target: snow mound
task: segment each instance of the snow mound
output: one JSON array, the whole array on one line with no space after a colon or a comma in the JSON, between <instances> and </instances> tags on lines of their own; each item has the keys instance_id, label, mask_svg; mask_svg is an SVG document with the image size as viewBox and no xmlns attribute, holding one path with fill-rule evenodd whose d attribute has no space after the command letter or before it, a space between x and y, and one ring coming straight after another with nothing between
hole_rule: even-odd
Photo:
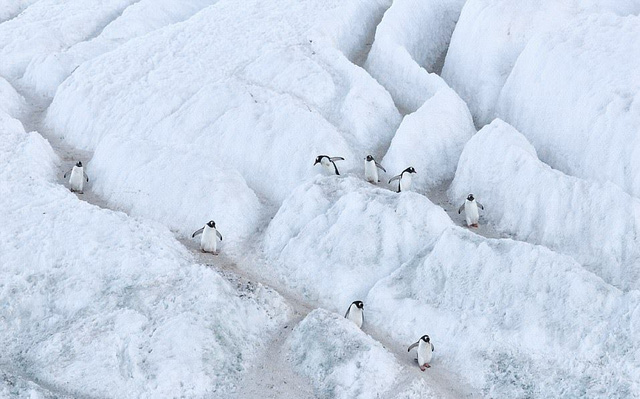
<instances>
[{"instance_id":1,"label":"snow mound","mask_svg":"<svg viewBox=\"0 0 640 399\"><path fill-rule=\"evenodd\" d=\"M312 380L317 395L322 398L370 398L377 397L389 391L398 377L400 366L392 355L379 343L364 333L352 323L339 315L320 309L310 312L296 327L286 342L289 360L300 369L301 373Z\"/></svg>"},{"instance_id":2,"label":"snow mound","mask_svg":"<svg viewBox=\"0 0 640 399\"><path fill-rule=\"evenodd\" d=\"M536 148L541 159L553 167L571 175L614 183L633 196L640 197L640 143L637 138L640 127L640 74L635 61L640 58L640 42L634 39L640 35L640 16L621 17L603 15L579 19L565 29L548 35L540 35L530 42L520 56L499 98L498 115L521 131Z\"/></svg>"},{"instance_id":3,"label":"snow mound","mask_svg":"<svg viewBox=\"0 0 640 399\"><path fill-rule=\"evenodd\" d=\"M139 37L162 27L185 20L207 6L213 4L218 0L141 0L127 7L122 14L104 28L97 37L91 40L80 42L62 51L44 54L33 59L26 70L22 79L23 83L41 95L52 98L58 86L80 65L84 62L116 48L123 43L133 38Z\"/></svg>"},{"instance_id":4,"label":"snow mound","mask_svg":"<svg viewBox=\"0 0 640 399\"><path fill-rule=\"evenodd\" d=\"M496 120L479 132L465 147L449 194L453 201L462 203L468 193L472 193L485 206L484 217L502 231L523 240L544 245L556 251L570 255L609 283L624 289L640 289L640 201L630 196L613 184L602 184L568 176L547 166L538 159L535 150L519 132L501 120Z\"/></svg>"},{"instance_id":5,"label":"snow mound","mask_svg":"<svg viewBox=\"0 0 640 399\"><path fill-rule=\"evenodd\" d=\"M465 144L476 131L470 114L466 105L453 90L446 88L439 91L422 105L415 113L405 116L391 143L382 163L391 176L399 174L407 167L413 166L417 172L412 179L412 191L424 192L442 182L453 178L460 155Z\"/></svg>"},{"instance_id":6,"label":"snow mound","mask_svg":"<svg viewBox=\"0 0 640 399\"><path fill-rule=\"evenodd\" d=\"M0 111L14 118L19 117L23 111L26 105L24 98L18 93L16 91L10 83L4 79L5 78L0 77Z\"/></svg>"},{"instance_id":7,"label":"snow mound","mask_svg":"<svg viewBox=\"0 0 640 399\"><path fill-rule=\"evenodd\" d=\"M0 113L0 164L5 165L0 171L0 219L4 221L0 234L0 342L0 368L29 381L36 381L58 397L201 397L232 391L246 363L254 357L262 337L286 319L289 309L279 295L259 285L251 291L239 291L210 268L194 264L192 256L164 227L148 220L133 219L121 213L101 209L81 201L66 188L53 183L59 173L58 160L47 141L35 133L26 134L18 121ZM31 384L25 384L23 395L32 390Z\"/></svg>"},{"instance_id":8,"label":"snow mound","mask_svg":"<svg viewBox=\"0 0 640 399\"><path fill-rule=\"evenodd\" d=\"M136 0L87 0L83 1L65 0L40 0L31 5L14 19L0 24L0 57L3 61L0 65L0 74L11 81L22 77L29 63L36 58L66 49L79 42L89 39L101 31L104 26L114 19L129 5Z\"/></svg>"},{"instance_id":9,"label":"snow mound","mask_svg":"<svg viewBox=\"0 0 640 399\"><path fill-rule=\"evenodd\" d=\"M319 177L298 187L282 205L265 232L264 249L271 262L274 273L285 281L286 285L336 311L345 311L352 301L363 298L376 281L385 277L411 258L422 248L431 246L445 228L452 225L452 221L441 208L433 204L425 197L412 192L395 193L385 189L378 188L353 176L339 177Z\"/></svg>"},{"instance_id":10,"label":"snow mound","mask_svg":"<svg viewBox=\"0 0 640 399\"><path fill-rule=\"evenodd\" d=\"M367 321L388 333L397 341L409 342L426 333L430 335L436 349L433 367L442 363L470 378L470 383L488 397L636 397L640 392L637 377L640 338L636 332L640 324L640 296L638 290L624 294L585 270L571 258L554 253L543 247L510 240L485 239L461 228L453 227L445 231L431 251L422 253L373 288L366 299Z\"/></svg>"},{"instance_id":11,"label":"snow mound","mask_svg":"<svg viewBox=\"0 0 640 399\"><path fill-rule=\"evenodd\" d=\"M32 4L40 0L14 0L10 1L7 1L0 4L0 23L6 21L15 17L19 14L25 9Z\"/></svg>"},{"instance_id":12,"label":"snow mound","mask_svg":"<svg viewBox=\"0 0 640 399\"><path fill-rule=\"evenodd\" d=\"M464 0L431 0L427 1L405 0L396 0L384 15L376 30L375 38L366 62L365 67L369 73L388 89L399 109L404 113L415 112L425 101L447 85L436 73L438 73L458 17L464 3Z\"/></svg>"},{"instance_id":13,"label":"snow mound","mask_svg":"<svg viewBox=\"0 0 640 399\"><path fill-rule=\"evenodd\" d=\"M500 93L518 57L529 41L538 34L556 31L565 26L577 16L593 13L612 11L620 15L637 14L640 10L640 3L636 0L589 0L585 1L529 0L514 2L510 0L469 0L465 4L453 34L442 72L442 76L468 104L477 125L481 126L490 122L495 117L495 107ZM531 102L528 91L523 91L521 95L527 106L542 103L553 107L555 103L547 98ZM555 97L558 86L546 83L546 76L542 85L538 79L531 79L529 84L551 89ZM536 58L531 71L537 71L541 63ZM592 57L590 64L599 64L606 57L597 56L598 62L594 62ZM573 92L579 86L571 86Z\"/></svg>"},{"instance_id":14,"label":"snow mound","mask_svg":"<svg viewBox=\"0 0 640 399\"><path fill-rule=\"evenodd\" d=\"M160 147L193 149L194 156L205 151L218 167L237 170L258 195L274 202L281 202L302 181L315 175L319 170L311 168L315 155L326 154L348 158L340 164L342 172L361 166L361 159L368 153L381 158L400 121L400 117L388 93L362 69L354 65L333 44L334 38L322 36L323 31L344 31L344 20L334 17L353 4L342 2L283 1L276 3L251 0L239 8L236 1L222 0L200 12L188 20L148 34L141 40L131 40L110 53L84 63L61 85L47 114L46 123L76 147L100 151L100 142L109 136L124 147L150 140ZM100 165L103 170L116 167L125 173L133 173L131 166L113 163ZM367 10L372 13L379 12L373 3ZM364 33L350 40L364 40ZM282 25L281 29L273 30L275 22ZM189 183L202 187L196 179Z\"/></svg>"}]
</instances>

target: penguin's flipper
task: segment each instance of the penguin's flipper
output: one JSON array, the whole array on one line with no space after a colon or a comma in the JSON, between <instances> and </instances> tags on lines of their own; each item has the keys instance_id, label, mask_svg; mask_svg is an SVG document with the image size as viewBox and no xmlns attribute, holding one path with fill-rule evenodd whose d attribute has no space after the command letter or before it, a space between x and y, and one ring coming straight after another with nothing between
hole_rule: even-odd
<instances>
[{"instance_id":1,"label":"penguin's flipper","mask_svg":"<svg viewBox=\"0 0 640 399\"><path fill-rule=\"evenodd\" d=\"M342 157L331 157L328 159L332 162L343 160L346 160Z\"/></svg>"},{"instance_id":2,"label":"penguin's flipper","mask_svg":"<svg viewBox=\"0 0 640 399\"><path fill-rule=\"evenodd\" d=\"M65 174L63 175L63 179L64 178L66 179L69 174L72 170L71 168L69 171L65 172Z\"/></svg>"},{"instance_id":3,"label":"penguin's flipper","mask_svg":"<svg viewBox=\"0 0 640 399\"><path fill-rule=\"evenodd\" d=\"M334 161L331 161L332 165L333 164L336 175L340 175L340 174L336 165Z\"/></svg>"},{"instance_id":4,"label":"penguin's flipper","mask_svg":"<svg viewBox=\"0 0 640 399\"><path fill-rule=\"evenodd\" d=\"M203 232L204 228L205 227L201 228L197 230L192 234L192 238L193 238L199 234L201 234Z\"/></svg>"},{"instance_id":5,"label":"penguin's flipper","mask_svg":"<svg viewBox=\"0 0 640 399\"><path fill-rule=\"evenodd\" d=\"M410 346L409 345L408 352L410 352L415 346L416 348L419 344L419 341L416 342Z\"/></svg>"},{"instance_id":6,"label":"penguin's flipper","mask_svg":"<svg viewBox=\"0 0 640 399\"><path fill-rule=\"evenodd\" d=\"M89 181L88 175L84 172L83 173L84 177L86 180L86 182L90 182Z\"/></svg>"},{"instance_id":7,"label":"penguin's flipper","mask_svg":"<svg viewBox=\"0 0 640 399\"><path fill-rule=\"evenodd\" d=\"M392 177L389 181L389 185L392 181L399 180L401 177L401 175L399 175Z\"/></svg>"},{"instance_id":8,"label":"penguin's flipper","mask_svg":"<svg viewBox=\"0 0 640 399\"><path fill-rule=\"evenodd\" d=\"M216 233L218 237L220 240L221 241L223 240L222 236L216 229Z\"/></svg>"},{"instance_id":9,"label":"penguin's flipper","mask_svg":"<svg viewBox=\"0 0 640 399\"><path fill-rule=\"evenodd\" d=\"M376 161L374 161L376 166L380 169L384 171L386 174L386 169L380 164Z\"/></svg>"},{"instance_id":10,"label":"penguin's flipper","mask_svg":"<svg viewBox=\"0 0 640 399\"><path fill-rule=\"evenodd\" d=\"M346 312L344 317L347 318L350 312L351 305L350 305Z\"/></svg>"},{"instance_id":11,"label":"penguin's flipper","mask_svg":"<svg viewBox=\"0 0 640 399\"><path fill-rule=\"evenodd\" d=\"M464 202L459 208L458 210L458 214L460 214L464 208L464 204L465 206Z\"/></svg>"},{"instance_id":12,"label":"penguin's flipper","mask_svg":"<svg viewBox=\"0 0 640 399\"><path fill-rule=\"evenodd\" d=\"M434 346L431 342L431 350L434 351L435 351Z\"/></svg>"},{"instance_id":13,"label":"penguin's flipper","mask_svg":"<svg viewBox=\"0 0 640 399\"><path fill-rule=\"evenodd\" d=\"M477 204L480 209L484 210L484 206L480 203L477 201L476 202Z\"/></svg>"}]
</instances>

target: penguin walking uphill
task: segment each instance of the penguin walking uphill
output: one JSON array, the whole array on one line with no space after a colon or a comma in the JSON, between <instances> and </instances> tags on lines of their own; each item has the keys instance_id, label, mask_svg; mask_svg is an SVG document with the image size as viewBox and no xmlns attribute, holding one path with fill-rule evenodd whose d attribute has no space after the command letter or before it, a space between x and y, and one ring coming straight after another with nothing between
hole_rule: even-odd
<instances>
[{"instance_id":1,"label":"penguin walking uphill","mask_svg":"<svg viewBox=\"0 0 640 399\"><path fill-rule=\"evenodd\" d=\"M412 182L412 178L411 174L417 173L413 167L408 167L399 175L395 176L389 180L389 184L394 181L398 179L398 185L397 192L409 191Z\"/></svg>"},{"instance_id":2,"label":"penguin walking uphill","mask_svg":"<svg viewBox=\"0 0 640 399\"><path fill-rule=\"evenodd\" d=\"M337 161L345 160L341 157L330 157L326 155L318 155L315 160L314 165L320 163L326 171L330 174L340 175L339 171L335 163Z\"/></svg>"},{"instance_id":3,"label":"penguin walking uphill","mask_svg":"<svg viewBox=\"0 0 640 399\"><path fill-rule=\"evenodd\" d=\"M71 191L83 194L83 187L84 181L89 182L89 179L85 172L81 161L78 161L69 171L65 173L63 177L66 179L69 174L69 183Z\"/></svg>"},{"instance_id":4,"label":"penguin walking uphill","mask_svg":"<svg viewBox=\"0 0 640 399\"><path fill-rule=\"evenodd\" d=\"M468 226L476 228L478 227L479 215L478 207L484 211L483 205L475 200L473 194L469 194L465 201L458 210L459 215L464 208L466 220Z\"/></svg>"},{"instance_id":5,"label":"penguin walking uphill","mask_svg":"<svg viewBox=\"0 0 640 399\"><path fill-rule=\"evenodd\" d=\"M365 164L364 168L365 172L365 179L369 182L375 184L379 182L378 172L377 169L380 169L386 173L385 168L376 161L371 155L367 155L365 159Z\"/></svg>"},{"instance_id":6,"label":"penguin walking uphill","mask_svg":"<svg viewBox=\"0 0 640 399\"><path fill-rule=\"evenodd\" d=\"M363 302L358 300L353 302L349 307L344 317L355 323L359 328L363 328L362 327L364 320L364 316L363 309L364 307Z\"/></svg>"},{"instance_id":7,"label":"penguin walking uphill","mask_svg":"<svg viewBox=\"0 0 640 399\"><path fill-rule=\"evenodd\" d=\"M197 230L192 234L192 239L199 234L202 234L201 241L200 245L202 252L208 252L218 256L217 243L218 239L222 242L222 236L216 229L215 223L212 219L203 227Z\"/></svg>"},{"instance_id":8,"label":"penguin walking uphill","mask_svg":"<svg viewBox=\"0 0 640 399\"><path fill-rule=\"evenodd\" d=\"M425 371L425 368L430 368L429 362L431 361L434 349L433 345L430 341L429 335L423 335L417 342L413 344L408 348L408 353L412 349L417 346L418 347L417 352L418 363L420 367L421 371Z\"/></svg>"}]
</instances>

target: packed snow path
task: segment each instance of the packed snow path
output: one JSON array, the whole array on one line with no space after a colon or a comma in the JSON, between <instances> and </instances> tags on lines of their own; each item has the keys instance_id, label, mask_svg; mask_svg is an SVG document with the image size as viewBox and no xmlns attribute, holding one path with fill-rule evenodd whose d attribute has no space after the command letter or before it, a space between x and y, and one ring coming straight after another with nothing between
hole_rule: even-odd
<instances>
[{"instance_id":1,"label":"packed snow path","mask_svg":"<svg viewBox=\"0 0 640 399\"><path fill-rule=\"evenodd\" d=\"M286 355L283 345L294 329L317 305L304 300L267 274L259 275L254 271L266 268L254 267L242 267L243 264L260 264L262 255L257 253L248 254L242 259L233 260L223 253L217 256L200 252L199 240L186 238L176 235L176 239L191 251L198 263L213 268L242 292L252 291L258 283L275 291L283 297L293 310L294 314L286 323L269 338L264 353L258 356L258 360L248 367L238 384L238 390L232 398L315 398L314 390L310 381L296 371ZM387 391L389 397L395 397L399 393L408 397L412 395L429 393L432 397L445 398L470 398L478 396L454 370L450 370L440 365L436 365L426 372L420 371L414 358L415 353L407 353L406 348L410 343L402 344L398 343L369 325L365 325L363 330L390 351L401 366L399 373L402 377L397 379L394 387ZM21 89L21 94L27 101L28 108L21 118L26 131L36 131L48 140L66 168L79 160L88 163L92 157L91 152L74 149L66 144L63 137L56 137L42 123L49 104L49 100L36 98L27 91ZM125 209L113 206L91 190L91 176L90 181L85 187L84 194L76 194L79 199L102 208L127 213ZM446 184L428 194L450 213L455 212L455 207L446 200ZM57 395L65 396L65 392L57 392L54 387L44 385L40 387ZM67 188L68 182L62 176L64 172L62 169L58 175L59 183ZM478 229L479 234L495 233L488 227ZM265 229L260 229L257 235Z\"/></svg>"}]
</instances>

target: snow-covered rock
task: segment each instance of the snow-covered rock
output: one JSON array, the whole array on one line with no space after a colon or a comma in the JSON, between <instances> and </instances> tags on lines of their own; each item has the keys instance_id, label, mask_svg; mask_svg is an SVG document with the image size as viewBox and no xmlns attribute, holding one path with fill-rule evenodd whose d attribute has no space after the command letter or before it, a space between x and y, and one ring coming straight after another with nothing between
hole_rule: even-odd
<instances>
[{"instance_id":1,"label":"snow-covered rock","mask_svg":"<svg viewBox=\"0 0 640 399\"><path fill-rule=\"evenodd\" d=\"M26 70L21 82L41 95L52 98L58 86L80 65L84 62L114 49L123 43L133 38L139 37L162 27L187 19L205 7L213 4L218 0L142 0L129 5L121 15L107 25L98 36L88 41L83 41L57 52L45 53L33 59Z\"/></svg>"},{"instance_id":2,"label":"snow-covered rock","mask_svg":"<svg viewBox=\"0 0 640 399\"><path fill-rule=\"evenodd\" d=\"M404 113L414 112L429 98L439 90L447 86L441 78L434 73L439 73L454 27L465 0L395 0L382 19L376 30L375 37L365 67L390 93L399 109Z\"/></svg>"},{"instance_id":3,"label":"snow-covered rock","mask_svg":"<svg viewBox=\"0 0 640 399\"><path fill-rule=\"evenodd\" d=\"M472 136L476 132L472 118L466 105L451 88L443 88L429 99L414 113L405 116L391 143L382 163L391 176L399 174L407 167L412 166L418 171L412 178L412 191L424 192L442 182L453 178L460 155L465 144Z\"/></svg>"},{"instance_id":4,"label":"snow-covered rock","mask_svg":"<svg viewBox=\"0 0 640 399\"><path fill-rule=\"evenodd\" d=\"M290 310L279 295L261 286L254 292L239 291L212 269L194 263L192 255L180 245L166 228L149 220L133 219L122 213L101 209L80 200L66 188L56 183L60 162L45 139L35 133L26 134L20 123L0 111L0 218L2 222L0 234L0 368L19 379L19 397L29 394L47 396L53 391L55 396L120 398L125 397L205 397L232 391L246 364L255 358L265 335L286 319ZM44 391L28 382L37 381Z\"/></svg>"},{"instance_id":5,"label":"snow-covered rock","mask_svg":"<svg viewBox=\"0 0 640 399\"><path fill-rule=\"evenodd\" d=\"M4 78L0 77L0 112L3 112L14 118L18 118L22 113L26 105L24 98L18 93L16 91L12 85L7 81Z\"/></svg>"},{"instance_id":6,"label":"snow-covered rock","mask_svg":"<svg viewBox=\"0 0 640 399\"><path fill-rule=\"evenodd\" d=\"M630 196L613 184L603 184L568 176L539 161L535 150L517 130L497 118L491 124L484 127L465 147L449 193L452 202L463 202L468 193L472 193L485 207L483 214L497 229L523 240L544 245L556 251L570 255L579 262L609 283L624 289L640 289L640 200Z\"/></svg>"},{"instance_id":7,"label":"snow-covered rock","mask_svg":"<svg viewBox=\"0 0 640 399\"><path fill-rule=\"evenodd\" d=\"M624 294L584 269L570 257L557 254L543 247L505 239L485 239L463 228L453 227L444 232L432 250L416 257L372 289L365 301L367 305L367 322L388 333L398 342L413 342L424 333L429 334L436 348L434 367L446 366L467 376L474 387L488 397L637 397L640 393L637 372L640 366L640 338L637 333L640 323L640 296L637 290Z\"/></svg>"},{"instance_id":8,"label":"snow-covered rock","mask_svg":"<svg viewBox=\"0 0 640 399\"><path fill-rule=\"evenodd\" d=\"M273 273L281 278L289 286L337 311L344 311L352 301L363 298L374 284L410 259L422 248L432 246L443 230L452 225L452 221L442 209L432 203L424 196L411 192L396 193L376 187L355 176L339 177L320 177L297 188L283 204L265 232L264 245Z\"/></svg>"},{"instance_id":9,"label":"snow-covered rock","mask_svg":"<svg viewBox=\"0 0 640 399\"><path fill-rule=\"evenodd\" d=\"M365 399L384 396L393 386L399 375L400 367L393 356L379 343L364 333L351 322L337 314L317 309L310 313L296 327L288 339L286 344L289 358L299 371L313 382L316 393L320 398L360 398Z\"/></svg>"},{"instance_id":10,"label":"snow-covered rock","mask_svg":"<svg viewBox=\"0 0 640 399\"><path fill-rule=\"evenodd\" d=\"M553 167L571 175L614 183L633 196L640 197L640 143L637 138L640 127L640 71L637 67L637 61L640 57L640 16L617 17L611 14L578 19L565 29L532 39L520 56L499 98L497 114L524 134L535 147L541 159Z\"/></svg>"},{"instance_id":11,"label":"snow-covered rock","mask_svg":"<svg viewBox=\"0 0 640 399\"><path fill-rule=\"evenodd\" d=\"M640 3L636 0L541 0L524 0L515 2L510 0L468 0L464 6L452 37L441 76L451 85L468 104L476 122L480 126L488 123L494 118L496 101L518 57L531 38L543 33L557 31L578 16L592 13L607 12L614 12L620 15L637 14L640 10ZM530 106L541 101L553 107L553 102L548 98L532 101L527 90L520 94L523 102L522 107ZM537 77L529 79L530 85L552 89L554 94L558 94L557 85L543 83ZM537 59L534 65L526 65L535 71L540 65ZM602 58L598 57L598 62L588 64L598 64ZM576 86L571 86L573 92Z\"/></svg>"}]
</instances>

